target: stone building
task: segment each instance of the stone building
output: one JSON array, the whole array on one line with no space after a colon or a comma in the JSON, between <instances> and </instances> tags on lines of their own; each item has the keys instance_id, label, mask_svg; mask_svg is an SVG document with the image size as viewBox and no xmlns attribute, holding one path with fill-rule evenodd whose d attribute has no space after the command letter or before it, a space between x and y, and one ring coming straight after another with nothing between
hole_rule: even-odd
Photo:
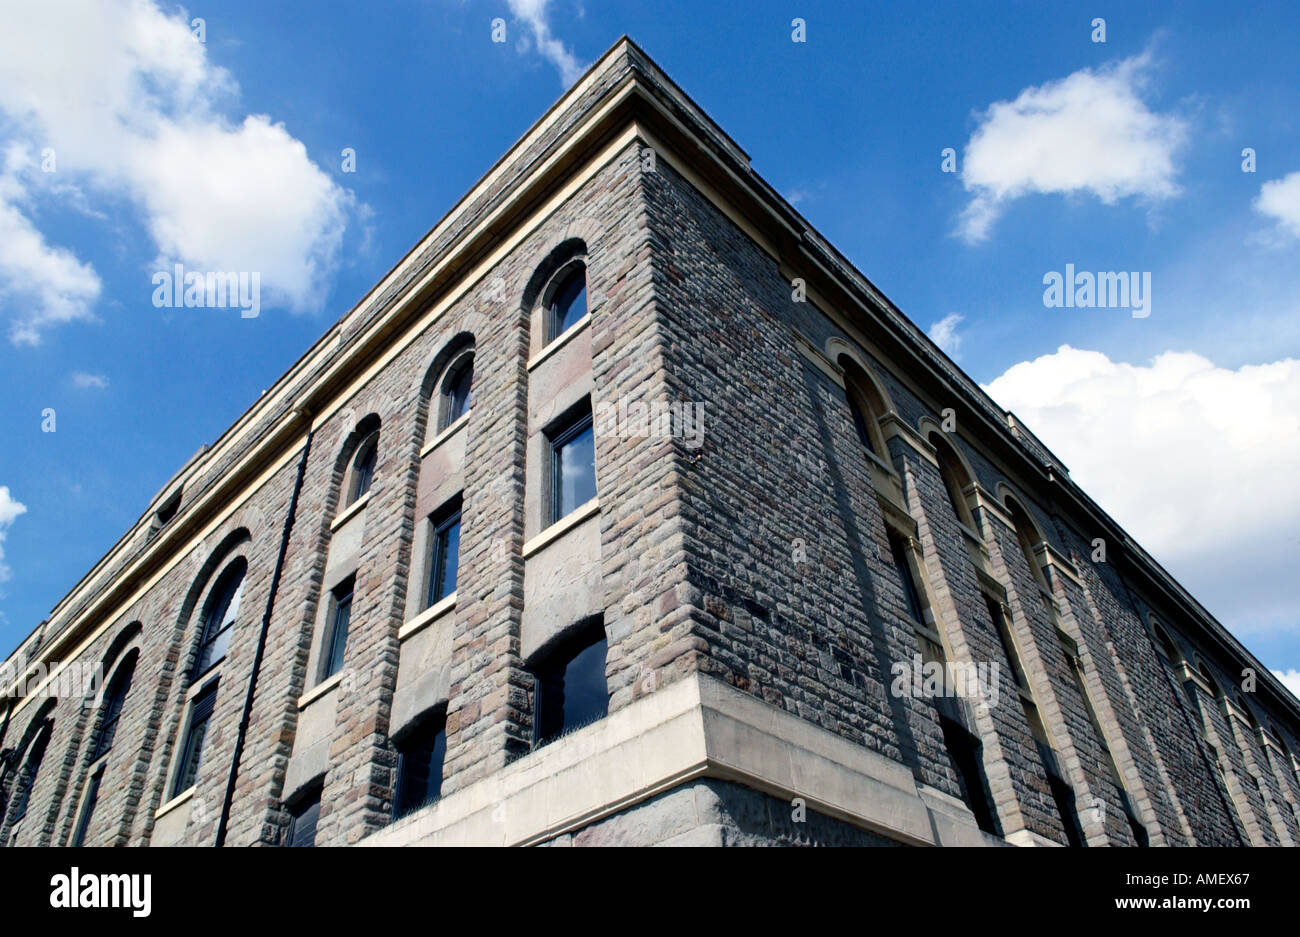
<instances>
[{"instance_id":1,"label":"stone building","mask_svg":"<svg viewBox=\"0 0 1300 937\"><path fill-rule=\"evenodd\" d=\"M747 155L627 38L604 55L378 285L215 442L199 451L5 664L0 840L10 844L739 844L1290 845L1300 840L1300 703L1072 481L1065 467L1011 414L1001 410L750 168ZM90 670L103 676L84 688L66 677Z\"/></svg>"}]
</instances>

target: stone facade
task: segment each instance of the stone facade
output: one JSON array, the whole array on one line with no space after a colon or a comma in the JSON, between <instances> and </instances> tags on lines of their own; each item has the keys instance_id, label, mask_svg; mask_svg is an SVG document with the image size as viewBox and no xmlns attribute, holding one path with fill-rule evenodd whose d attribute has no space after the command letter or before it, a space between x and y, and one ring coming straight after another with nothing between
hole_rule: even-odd
<instances>
[{"instance_id":1,"label":"stone facade","mask_svg":"<svg viewBox=\"0 0 1300 937\"><path fill-rule=\"evenodd\" d=\"M226 434L187 463L137 524L5 663L1 841L10 844L284 844L303 803L319 796L315 844L887 844L1292 845L1300 841L1300 703L1070 481L1067 470L1013 416L998 409L751 170L746 156L631 41L620 40L413 251ZM536 743L537 660L595 620L605 631L608 715L541 748ZM548 512L550 439L573 413L595 413L595 498L556 523ZM444 728L441 799L394 822L399 740L433 714ZM898 690L896 673L922 659L989 668L994 692L958 700ZM215 582L238 561L247 566L225 657L208 669L197 665ZM101 749L107 686L59 695L58 667L135 667L107 753ZM428 602L432 522L459 504L460 538L455 593ZM602 416L665 403L702 404L702 434L636 432ZM549 284L576 262L585 265L587 315L552 341L546 323ZM467 415L443 426L438 388L452 363L473 351L473 397ZM192 785L181 776L190 727L215 681L216 695ZM352 597L344 654L329 670L331 623L344 591ZM355 459L377 430L377 457L367 493L351 498Z\"/></svg>"}]
</instances>

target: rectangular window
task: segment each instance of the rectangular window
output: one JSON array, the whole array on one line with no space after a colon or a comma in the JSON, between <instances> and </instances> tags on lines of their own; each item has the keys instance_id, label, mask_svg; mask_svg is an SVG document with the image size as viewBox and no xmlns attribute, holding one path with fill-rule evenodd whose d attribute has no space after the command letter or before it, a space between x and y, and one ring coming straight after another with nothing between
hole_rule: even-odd
<instances>
[{"instance_id":1,"label":"rectangular window","mask_svg":"<svg viewBox=\"0 0 1300 937\"><path fill-rule=\"evenodd\" d=\"M285 845L292 847L310 847L314 846L321 805L322 788L316 788L311 794L303 798L291 811L291 820Z\"/></svg>"},{"instance_id":2,"label":"rectangular window","mask_svg":"<svg viewBox=\"0 0 1300 937\"><path fill-rule=\"evenodd\" d=\"M903 587L908 612L916 623L924 623L921 597L906 554L907 549L901 537L890 530L888 535L894 562L898 570Z\"/></svg>"},{"instance_id":3,"label":"rectangular window","mask_svg":"<svg viewBox=\"0 0 1300 937\"><path fill-rule=\"evenodd\" d=\"M97 801L100 785L104 771L102 767L92 775L81 813L71 845L75 847L83 846L89 826Z\"/></svg>"},{"instance_id":4,"label":"rectangular window","mask_svg":"<svg viewBox=\"0 0 1300 937\"><path fill-rule=\"evenodd\" d=\"M394 793L393 818L397 819L434 801L440 796L443 766L446 749L445 720L442 716L430 719L403 738L398 746L397 780Z\"/></svg>"},{"instance_id":5,"label":"rectangular window","mask_svg":"<svg viewBox=\"0 0 1300 937\"><path fill-rule=\"evenodd\" d=\"M217 691L217 683L213 682L194 699L191 707L189 720L181 753L181 761L171 795L175 797L194 786L201 761L204 741L214 709Z\"/></svg>"},{"instance_id":6,"label":"rectangular window","mask_svg":"<svg viewBox=\"0 0 1300 937\"><path fill-rule=\"evenodd\" d=\"M1072 787L1056 773L1049 772L1047 776L1051 792L1061 818L1069 846L1081 847L1086 845L1077 817L1075 792Z\"/></svg>"},{"instance_id":7,"label":"rectangular window","mask_svg":"<svg viewBox=\"0 0 1300 937\"><path fill-rule=\"evenodd\" d=\"M456 591L461 513L458 505L453 511L434 523L431 550L431 561L427 605L431 606Z\"/></svg>"},{"instance_id":8,"label":"rectangular window","mask_svg":"<svg viewBox=\"0 0 1300 937\"><path fill-rule=\"evenodd\" d=\"M606 676L607 640L602 625L598 631L594 628L555 652L535 671L534 720L534 745L539 747L565 734L602 719L607 714L609 697Z\"/></svg>"},{"instance_id":9,"label":"rectangular window","mask_svg":"<svg viewBox=\"0 0 1300 937\"><path fill-rule=\"evenodd\" d=\"M945 744L957 773L963 798L974 814L979 829L995 835L996 829L993 814L990 804L987 780L983 771L982 745L978 739L954 719L941 715L940 724Z\"/></svg>"},{"instance_id":10,"label":"rectangular window","mask_svg":"<svg viewBox=\"0 0 1300 937\"><path fill-rule=\"evenodd\" d=\"M558 521L596 496L593 421L588 411L551 438L550 484L551 488L550 523Z\"/></svg>"},{"instance_id":11,"label":"rectangular window","mask_svg":"<svg viewBox=\"0 0 1300 937\"><path fill-rule=\"evenodd\" d=\"M332 606L325 642L322 649L322 659L320 680L324 680L340 671L342 667L348 634L353 596L354 578L350 577L333 590Z\"/></svg>"}]
</instances>

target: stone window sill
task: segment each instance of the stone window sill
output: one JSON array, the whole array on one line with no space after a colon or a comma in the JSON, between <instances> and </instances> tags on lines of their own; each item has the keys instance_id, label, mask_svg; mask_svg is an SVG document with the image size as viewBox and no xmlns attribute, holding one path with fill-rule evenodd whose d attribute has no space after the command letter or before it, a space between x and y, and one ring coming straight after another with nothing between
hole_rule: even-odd
<instances>
[{"instance_id":1,"label":"stone window sill","mask_svg":"<svg viewBox=\"0 0 1300 937\"><path fill-rule=\"evenodd\" d=\"M330 526L331 532L336 531L349 520L363 510L371 497L371 493L369 491L340 512L332 522Z\"/></svg>"},{"instance_id":2,"label":"stone window sill","mask_svg":"<svg viewBox=\"0 0 1300 937\"><path fill-rule=\"evenodd\" d=\"M436 435L420 452L420 458L423 459L457 433L468 422L471 411L467 411Z\"/></svg>"},{"instance_id":3,"label":"stone window sill","mask_svg":"<svg viewBox=\"0 0 1300 937\"><path fill-rule=\"evenodd\" d=\"M436 620L455 608L458 593L453 592L426 609L401 627L398 636L401 641L422 630Z\"/></svg>"},{"instance_id":4,"label":"stone window sill","mask_svg":"<svg viewBox=\"0 0 1300 937\"><path fill-rule=\"evenodd\" d=\"M588 312L563 333L544 347L528 361L526 368L529 372L553 355L588 327L592 314Z\"/></svg>"},{"instance_id":5,"label":"stone window sill","mask_svg":"<svg viewBox=\"0 0 1300 937\"><path fill-rule=\"evenodd\" d=\"M300 711L338 685L342 680L344 671L340 671L318 684L299 698L296 705Z\"/></svg>"},{"instance_id":6,"label":"stone window sill","mask_svg":"<svg viewBox=\"0 0 1300 937\"><path fill-rule=\"evenodd\" d=\"M192 786L161 806L155 813L155 819L159 819L190 800L194 796L196 789L196 784Z\"/></svg>"},{"instance_id":7,"label":"stone window sill","mask_svg":"<svg viewBox=\"0 0 1300 937\"><path fill-rule=\"evenodd\" d=\"M547 528L523 545L522 556L526 558L540 550L592 516L599 513L600 507L600 501L598 497L590 500Z\"/></svg>"}]
</instances>

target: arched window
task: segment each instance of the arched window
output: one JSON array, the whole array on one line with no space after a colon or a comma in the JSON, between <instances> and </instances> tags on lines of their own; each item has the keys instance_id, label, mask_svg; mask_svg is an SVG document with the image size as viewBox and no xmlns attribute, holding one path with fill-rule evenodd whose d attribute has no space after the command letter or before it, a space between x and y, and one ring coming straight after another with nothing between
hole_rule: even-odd
<instances>
[{"instance_id":1,"label":"arched window","mask_svg":"<svg viewBox=\"0 0 1300 937\"><path fill-rule=\"evenodd\" d=\"M972 530L976 529L975 519L966 498L965 491L973 482L960 459L953 449L952 445L937 432L932 432L929 436L930 443L935 446L941 478L949 501L953 511L958 520Z\"/></svg>"},{"instance_id":2,"label":"arched window","mask_svg":"<svg viewBox=\"0 0 1300 937\"><path fill-rule=\"evenodd\" d=\"M547 340L551 341L557 338L583 318L587 314L586 269L584 262L575 261L562 268L546 292L545 304L547 315Z\"/></svg>"},{"instance_id":3,"label":"arched window","mask_svg":"<svg viewBox=\"0 0 1300 937\"><path fill-rule=\"evenodd\" d=\"M844 369L846 398L858 440L863 447L882 460L888 460L888 452L879 422L890 410L881 391L873 379L849 355L840 355L839 365Z\"/></svg>"},{"instance_id":4,"label":"arched window","mask_svg":"<svg viewBox=\"0 0 1300 937\"><path fill-rule=\"evenodd\" d=\"M1037 547L1043 540L1042 536L1024 508L1015 498L1007 497L1004 502L1011 516L1022 553L1037 583L1044 589L1050 591L1049 581L1038 557Z\"/></svg>"},{"instance_id":5,"label":"arched window","mask_svg":"<svg viewBox=\"0 0 1300 937\"><path fill-rule=\"evenodd\" d=\"M240 558L229 565L220 576L209 595L202 617L202 634L193 672L194 677L201 675L226 656L233 627L237 618L247 566L246 561Z\"/></svg>"},{"instance_id":6,"label":"arched window","mask_svg":"<svg viewBox=\"0 0 1300 937\"><path fill-rule=\"evenodd\" d=\"M447 428L468 411L470 406L474 356L473 352L469 351L454 360L448 368L440 385L440 410L437 428L440 431Z\"/></svg>"},{"instance_id":7,"label":"arched window","mask_svg":"<svg viewBox=\"0 0 1300 937\"><path fill-rule=\"evenodd\" d=\"M110 750L124 703L130 688L132 679L138 658L138 651L132 651L119 666L108 684L99 716L97 731L91 752L90 761L96 761Z\"/></svg>"},{"instance_id":8,"label":"arched window","mask_svg":"<svg viewBox=\"0 0 1300 937\"><path fill-rule=\"evenodd\" d=\"M370 491L377 462L377 451L379 432L375 430L361 442L354 457L347 504L352 504Z\"/></svg>"},{"instance_id":9,"label":"arched window","mask_svg":"<svg viewBox=\"0 0 1300 937\"><path fill-rule=\"evenodd\" d=\"M47 716L42 719L40 726L31 742L22 768L17 779L17 785L14 803L10 807L8 823L10 827L22 820L26 814L35 780L52 736L54 724L53 718Z\"/></svg>"},{"instance_id":10,"label":"arched window","mask_svg":"<svg viewBox=\"0 0 1300 937\"><path fill-rule=\"evenodd\" d=\"M1181 662L1182 656L1176 644L1165 629L1158 623L1153 622L1153 631L1156 638L1156 648L1164 657L1167 663L1173 666Z\"/></svg>"},{"instance_id":11,"label":"arched window","mask_svg":"<svg viewBox=\"0 0 1300 937\"><path fill-rule=\"evenodd\" d=\"M1213 698L1217 701L1223 700L1225 696L1217 681L1213 677L1204 663L1201 663L1198 668L1200 675L1211 691Z\"/></svg>"}]
</instances>

